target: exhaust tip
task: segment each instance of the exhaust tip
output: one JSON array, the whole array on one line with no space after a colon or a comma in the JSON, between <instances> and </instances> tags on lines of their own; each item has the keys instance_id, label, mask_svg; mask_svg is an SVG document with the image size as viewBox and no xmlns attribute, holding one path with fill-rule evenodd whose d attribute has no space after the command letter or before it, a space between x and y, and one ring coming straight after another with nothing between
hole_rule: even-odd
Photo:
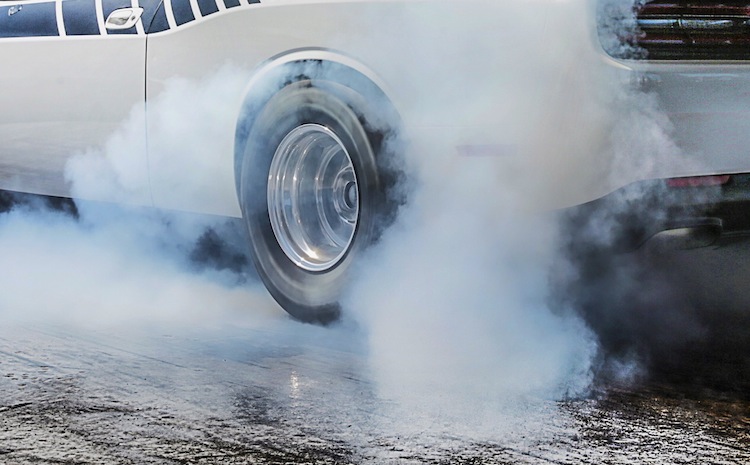
<instances>
[{"instance_id":1,"label":"exhaust tip","mask_svg":"<svg viewBox=\"0 0 750 465\"><path fill-rule=\"evenodd\" d=\"M656 233L647 239L646 244L649 248L653 248L661 250L686 250L706 247L715 244L720 237L723 230L721 218L699 218L674 222L670 224L664 229Z\"/></svg>"}]
</instances>

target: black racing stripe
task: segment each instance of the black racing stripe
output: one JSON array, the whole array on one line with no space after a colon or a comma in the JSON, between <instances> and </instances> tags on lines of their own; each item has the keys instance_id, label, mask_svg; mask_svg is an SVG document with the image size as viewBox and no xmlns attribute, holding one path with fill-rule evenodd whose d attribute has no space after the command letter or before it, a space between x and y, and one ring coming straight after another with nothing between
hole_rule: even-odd
<instances>
[{"instance_id":1,"label":"black racing stripe","mask_svg":"<svg viewBox=\"0 0 750 465\"><path fill-rule=\"evenodd\" d=\"M0 7L0 37L24 37L47 36L57 36L58 34L55 6L55 2L49 2L45 3L35 3L19 5L11 5Z\"/></svg>"},{"instance_id":2,"label":"black racing stripe","mask_svg":"<svg viewBox=\"0 0 750 465\"><path fill-rule=\"evenodd\" d=\"M163 0L139 0L138 5L145 10L140 20L144 26L145 33L154 32L161 32L169 29L166 17Z\"/></svg>"},{"instance_id":3,"label":"black racing stripe","mask_svg":"<svg viewBox=\"0 0 750 465\"><path fill-rule=\"evenodd\" d=\"M132 27L128 29L116 30L107 30L107 34L110 35L130 35L137 34L137 30L135 26Z\"/></svg>"},{"instance_id":4,"label":"black racing stripe","mask_svg":"<svg viewBox=\"0 0 750 465\"><path fill-rule=\"evenodd\" d=\"M123 8L130 8L132 5L130 0L102 0L103 15L105 20L112 12L118 9Z\"/></svg>"},{"instance_id":5,"label":"black racing stripe","mask_svg":"<svg viewBox=\"0 0 750 465\"><path fill-rule=\"evenodd\" d=\"M99 35L99 29L96 14L96 5L95 0L67 0L62 3L63 22L67 35Z\"/></svg>"},{"instance_id":6,"label":"black racing stripe","mask_svg":"<svg viewBox=\"0 0 750 465\"><path fill-rule=\"evenodd\" d=\"M195 20L191 7L189 0L171 0L172 7L175 19L177 25L180 26L184 24Z\"/></svg>"},{"instance_id":7,"label":"black racing stripe","mask_svg":"<svg viewBox=\"0 0 750 465\"><path fill-rule=\"evenodd\" d=\"M108 29L107 32L108 35L130 35L137 34L137 30L135 26L132 27L128 29L126 29L116 30L118 29Z\"/></svg>"},{"instance_id":8,"label":"black racing stripe","mask_svg":"<svg viewBox=\"0 0 750 465\"><path fill-rule=\"evenodd\" d=\"M202 16L207 16L214 13L218 12L219 10L215 0L197 0L198 5Z\"/></svg>"},{"instance_id":9,"label":"black racing stripe","mask_svg":"<svg viewBox=\"0 0 750 465\"><path fill-rule=\"evenodd\" d=\"M130 0L102 0L102 9L104 12L104 19L106 19L112 12L121 8L129 8L133 6Z\"/></svg>"},{"instance_id":10,"label":"black racing stripe","mask_svg":"<svg viewBox=\"0 0 750 465\"><path fill-rule=\"evenodd\" d=\"M113 11L123 8L131 8L132 4L130 0L102 0L103 13L103 17L105 21ZM131 28L123 30L107 30L107 34L137 34L137 30L135 26L131 27Z\"/></svg>"},{"instance_id":11,"label":"black racing stripe","mask_svg":"<svg viewBox=\"0 0 750 465\"><path fill-rule=\"evenodd\" d=\"M162 0L139 0L139 4L144 8L144 22L147 26L145 31L149 34L159 33L169 30L166 12L166 6ZM189 0L171 0L172 12L178 27L195 20ZM214 0L197 0L199 8L203 16L219 11ZM148 19L147 14L148 9L145 2L158 2L158 8L155 12L151 20ZM240 0L223 0L226 7L231 8L243 5ZM260 3L260 0L246 0L250 3Z\"/></svg>"},{"instance_id":12,"label":"black racing stripe","mask_svg":"<svg viewBox=\"0 0 750 465\"><path fill-rule=\"evenodd\" d=\"M146 28L146 33L156 33L165 31L169 29L169 26L166 13L165 7L163 1L155 12L152 19ZM146 11L144 11L144 19L146 16Z\"/></svg>"}]
</instances>

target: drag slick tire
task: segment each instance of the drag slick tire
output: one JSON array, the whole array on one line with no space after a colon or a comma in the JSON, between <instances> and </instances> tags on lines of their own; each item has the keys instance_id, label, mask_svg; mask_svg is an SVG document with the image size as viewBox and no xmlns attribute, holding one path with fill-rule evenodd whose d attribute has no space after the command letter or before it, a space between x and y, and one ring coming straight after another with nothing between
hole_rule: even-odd
<instances>
[{"instance_id":1,"label":"drag slick tire","mask_svg":"<svg viewBox=\"0 0 750 465\"><path fill-rule=\"evenodd\" d=\"M355 90L332 82L303 79L287 85L271 97L258 112L249 131L241 162L240 201L250 236L252 257L259 275L272 296L290 314L301 321L326 324L340 316L339 300L350 279L353 264L376 238L391 207L385 197L384 171L378 167L378 156L384 133L367 131L364 111L365 101Z\"/></svg>"}]
</instances>

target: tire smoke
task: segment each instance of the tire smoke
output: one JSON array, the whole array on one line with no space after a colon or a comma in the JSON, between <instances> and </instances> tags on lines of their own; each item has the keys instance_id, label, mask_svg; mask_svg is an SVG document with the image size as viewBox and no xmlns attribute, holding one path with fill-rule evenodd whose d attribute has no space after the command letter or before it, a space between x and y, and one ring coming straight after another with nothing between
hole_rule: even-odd
<instances>
[{"instance_id":1,"label":"tire smoke","mask_svg":"<svg viewBox=\"0 0 750 465\"><path fill-rule=\"evenodd\" d=\"M638 348L668 336L683 346L712 337L692 315L698 296L679 293L667 271L684 260L669 257L666 268L640 276L635 258L601 262L570 242L571 235L587 244L607 246L615 240L620 217L652 192L627 190L594 217L570 230L570 216L561 221L557 211L610 193L626 180L656 179L674 165L689 166L693 163L673 140L674 129L657 96L643 90L632 74L604 63L590 23L594 13L588 1L555 2L478 0L489 14L466 17L464 2L407 2L368 19L380 39L374 46L369 34L343 38L340 49L367 50L370 63L396 89L404 131L390 139L389 151L403 154L405 207L360 265L344 301L345 323L360 327L369 342L368 358L378 395L391 402L396 415L411 432L438 429L499 434L523 424L532 412L565 398L587 395L597 373L611 369L621 378L637 373L645 358L669 359L673 343L651 353ZM212 141L231 141L249 71L228 66L202 80L177 79L167 84L158 101L150 102L148 121L139 107L103 149L81 154L69 162L66 173L76 197L112 201L126 206L80 201L73 212L52 212L35 204L17 205L0 216L1 313L8 318L58 318L86 325L161 320L205 324L218 316L254 309L260 322L284 317L248 271L243 224L221 217L175 213L187 209L238 217L238 205L224 200L236 197L233 166L215 159L233 153L232 146L216 147ZM148 166L131 154L146 148L143 127L157 128L150 136ZM645 213L645 222L660 221L665 213L658 206ZM660 315L658 325L642 325L644 315ZM634 341L621 339L622 327L639 336ZM166 212L126 205L152 204Z\"/></svg>"},{"instance_id":2,"label":"tire smoke","mask_svg":"<svg viewBox=\"0 0 750 465\"><path fill-rule=\"evenodd\" d=\"M239 318L249 307L256 310L259 322L278 319L284 315L256 280L246 252L247 234L240 219L200 213L234 210L222 200L233 195L233 174L216 161L215 140L231 140L236 116L235 96L245 84L242 74L229 66L202 81L176 79L149 109L152 127L149 167L144 165L146 119L140 105L102 147L72 156L66 166L66 176L76 203L7 193L3 198L4 213L0 217L0 250L4 259L0 313L10 319L54 321L85 326L143 324L154 321L170 322L176 325L219 324L226 319ZM151 181L159 182L159 208L152 208ZM179 211L189 205L194 213ZM182 167L171 164L179 159Z\"/></svg>"},{"instance_id":3,"label":"tire smoke","mask_svg":"<svg viewBox=\"0 0 750 465\"><path fill-rule=\"evenodd\" d=\"M721 196L721 188L671 189L654 180L627 185L603 200L561 213L561 258L568 272L553 273L552 299L577 311L596 335L601 348L596 371L602 383L623 382L679 382L688 390L699 390L707 387L740 391L746 389L750 363L747 348L750 342L746 332L748 317L742 310L750 300L741 283L746 276L747 242L739 237L725 237L707 246L662 244L656 233L667 227L710 216ZM729 98L721 84L702 97L703 127L726 126L722 131L709 134L685 117L686 108L697 108L681 97L676 106L677 85L673 82L660 86L639 84L619 122L610 133L614 149L612 177L631 172L637 164L648 167L651 174L637 178L647 180L671 175L667 166L689 173L707 172L700 162L701 157L728 157L748 130L722 120L730 102L744 99L736 94ZM619 36L638 36L633 9L645 2L628 0L607 0L599 3L600 37L605 49L621 58L643 58L648 52L631 45L622 45ZM636 81L644 77L634 73Z\"/></svg>"},{"instance_id":4,"label":"tire smoke","mask_svg":"<svg viewBox=\"0 0 750 465\"><path fill-rule=\"evenodd\" d=\"M444 427L457 435L463 429L488 435L509 434L548 402L587 394L597 353L596 338L573 310L549 301L549 271L558 259L558 228L554 215L544 212L590 194L597 172L609 173L613 160L598 155L617 146L608 136L634 98L620 81L576 49L590 42L585 24L571 18L582 11L582 4L546 17L535 1L512 6L496 3L487 7L497 15L466 25L452 5L434 7L429 20L419 19L419 8L403 21L418 30L412 35L426 43L449 36L439 56L420 56L425 69L435 66L439 80L420 80L419 103L405 117L407 131L395 144L402 144L410 201L361 267L361 274L344 307L368 334L372 369L381 396L394 402L395 409L405 416L404 429L427 430ZM545 25L544 35L530 37L521 33L542 21ZM449 125L429 124L435 114L461 128L452 133ZM513 37L525 38L511 47L498 47ZM556 37L556 45L551 51L547 38ZM480 44L468 38L480 36L484 39ZM488 107L488 100L501 107Z\"/></svg>"},{"instance_id":5,"label":"tire smoke","mask_svg":"<svg viewBox=\"0 0 750 465\"><path fill-rule=\"evenodd\" d=\"M399 17L424 42L447 39L436 55L429 55L430 48L412 42L412 50L428 50L415 61L440 79L419 79L418 102L405 117L407 131L396 144L403 144L410 202L361 268L361 274L344 307L364 327L370 341L372 369L382 396L393 401L408 418L426 412L427 420L415 423L417 429L443 422L497 432L498 418L523 417L529 404L587 394L597 374L615 371L617 380L634 379L649 366L637 351L613 351L618 324L606 326L588 310L589 306L615 322L639 320L644 313L627 311L639 300L626 300L619 290L636 290L629 265L612 275L584 260L583 250L571 246L578 241L610 248L619 239L622 216L638 205L654 206L637 219L647 224L663 221L670 194L634 186L610 197L611 203L590 220L572 225L565 208L607 194L633 181L661 178L678 166L699 171L701 165L686 155L674 141L672 124L657 95L643 89L636 73L611 66L591 49L597 33L586 25L596 14L589 2L567 2L545 16L535 1L511 6L497 1L495 14L466 25L453 5L433 7L427 20L416 5L412 16ZM656 280L651 293L640 297L658 306L676 304L665 297L675 289L664 280ZM381 18L380 27L395 31L403 24ZM434 114L462 128L457 131L435 122ZM668 321L679 318L681 305L673 305ZM685 315L685 337L695 330ZM646 198L657 198L657 204L640 203ZM386 44L384 50L398 50L398 44ZM601 276L617 276L611 280L598 280ZM578 290L587 297L578 301ZM487 107L489 101L502 107Z\"/></svg>"}]
</instances>

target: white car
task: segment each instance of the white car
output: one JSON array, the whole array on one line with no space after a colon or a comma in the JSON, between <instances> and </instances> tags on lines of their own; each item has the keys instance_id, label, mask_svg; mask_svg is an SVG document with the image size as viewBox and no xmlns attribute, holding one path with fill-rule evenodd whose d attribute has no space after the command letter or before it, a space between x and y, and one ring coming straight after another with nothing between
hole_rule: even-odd
<instances>
[{"instance_id":1,"label":"white car","mask_svg":"<svg viewBox=\"0 0 750 465\"><path fill-rule=\"evenodd\" d=\"M745 131L750 98L747 7L703 7L701 2L669 3L640 10L627 3L479 0L0 0L0 189L62 197L75 195L65 174L70 157L105 145L126 121L144 121L129 133L133 141L147 141L144 151L134 142L130 162L143 168L130 200L154 206L245 218L255 265L270 293L291 315L306 321L329 321L339 314L338 300L352 266L388 223L402 199L394 187L405 181L394 136L424 135L465 163L494 158L537 208L564 208L600 199L634 183L689 176L668 182L671 187L733 187L733 174L750 172L750 131ZM203 150L202 164L182 157L157 135L165 123L152 112L175 80L202 81L228 67L243 85L225 89L223 116L228 122ZM638 105L626 99L608 101L615 86L636 102L657 92L663 110L674 126L674 139L689 162L646 163L649 169L628 167L607 137L623 113L607 113L608 105ZM706 227L721 233L724 218L708 221L703 216L657 227L690 235ZM189 184L209 165L211 174L192 187L193 196L175 195L175 173ZM634 130L648 136L650 120Z\"/></svg>"}]
</instances>

